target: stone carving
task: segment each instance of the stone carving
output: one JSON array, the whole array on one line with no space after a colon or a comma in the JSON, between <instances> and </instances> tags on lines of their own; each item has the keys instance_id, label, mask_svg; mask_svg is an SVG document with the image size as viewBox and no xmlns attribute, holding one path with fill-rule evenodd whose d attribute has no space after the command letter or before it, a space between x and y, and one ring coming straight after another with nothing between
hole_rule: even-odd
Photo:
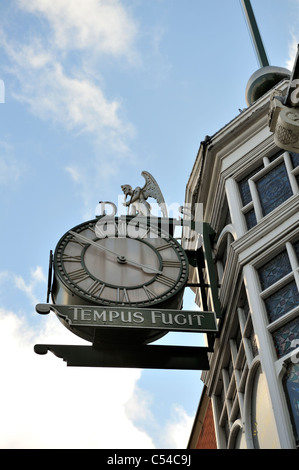
<instances>
[{"instance_id":1,"label":"stone carving","mask_svg":"<svg viewBox=\"0 0 299 470\"><path fill-rule=\"evenodd\" d=\"M270 131L274 133L274 140L276 145L281 148L288 151L295 152L299 152L299 109L287 106L284 103L284 97L280 96L277 96L277 90L270 96L270 104L269 123Z\"/></svg>"},{"instance_id":2,"label":"stone carving","mask_svg":"<svg viewBox=\"0 0 299 470\"><path fill-rule=\"evenodd\" d=\"M298 153L299 151L299 45L294 65L287 92L285 96L281 96L281 92L277 89L273 91L270 97L269 128L274 134L274 141L277 146L285 150Z\"/></svg>"},{"instance_id":3,"label":"stone carving","mask_svg":"<svg viewBox=\"0 0 299 470\"><path fill-rule=\"evenodd\" d=\"M159 186L154 178L149 172L144 171L140 174L145 178L145 184L142 188L137 186L133 191L133 187L127 184L121 186L122 191L124 192L125 198L123 203L128 209L130 215L134 215L149 216L151 212L151 205L146 201L150 197L155 198L162 212L164 218L168 216L165 201ZM126 199L130 196L129 200Z\"/></svg>"}]
</instances>

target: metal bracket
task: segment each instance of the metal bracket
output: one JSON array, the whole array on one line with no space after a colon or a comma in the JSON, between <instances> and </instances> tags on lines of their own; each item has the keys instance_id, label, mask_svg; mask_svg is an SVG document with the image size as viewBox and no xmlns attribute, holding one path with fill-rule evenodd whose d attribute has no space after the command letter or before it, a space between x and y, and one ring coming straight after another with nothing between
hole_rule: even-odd
<instances>
[{"instance_id":1,"label":"metal bracket","mask_svg":"<svg viewBox=\"0 0 299 470\"><path fill-rule=\"evenodd\" d=\"M49 302L51 291L52 293L52 281L53 263L53 253L51 249L50 253L49 258L48 279L47 292L47 303Z\"/></svg>"},{"instance_id":2,"label":"metal bracket","mask_svg":"<svg viewBox=\"0 0 299 470\"><path fill-rule=\"evenodd\" d=\"M201 347L161 346L137 345L139 346L126 346L115 344L106 344L96 348L92 346L48 345L38 344L34 346L34 350L37 354L44 355L49 351L66 362L67 366L86 367L105 367L128 368L153 369L184 370L209 370L209 365L208 356L209 348Z\"/></svg>"}]
</instances>

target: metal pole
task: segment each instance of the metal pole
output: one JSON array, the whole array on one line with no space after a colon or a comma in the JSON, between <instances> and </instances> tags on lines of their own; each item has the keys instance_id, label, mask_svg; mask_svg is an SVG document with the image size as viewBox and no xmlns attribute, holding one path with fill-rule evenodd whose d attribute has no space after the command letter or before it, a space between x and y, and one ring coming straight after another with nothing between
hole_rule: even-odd
<instances>
[{"instance_id":1,"label":"metal pole","mask_svg":"<svg viewBox=\"0 0 299 470\"><path fill-rule=\"evenodd\" d=\"M251 4L250 0L241 0L245 14L246 18L250 31L259 62L261 67L265 67L270 65L267 56L263 43L259 30L255 17Z\"/></svg>"}]
</instances>

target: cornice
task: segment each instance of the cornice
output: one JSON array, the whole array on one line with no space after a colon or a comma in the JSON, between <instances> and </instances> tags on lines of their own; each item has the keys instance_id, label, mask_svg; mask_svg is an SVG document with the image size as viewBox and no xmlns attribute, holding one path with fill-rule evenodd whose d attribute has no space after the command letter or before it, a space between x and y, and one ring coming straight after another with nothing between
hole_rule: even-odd
<instances>
[{"instance_id":1,"label":"cornice","mask_svg":"<svg viewBox=\"0 0 299 470\"><path fill-rule=\"evenodd\" d=\"M270 98L274 89L279 90L279 93L283 94L286 89L289 82L288 80L284 80L277 85L253 104L249 107L244 109L241 113L216 133L214 135L211 139L212 147L216 147L220 142L228 144L227 141L228 140L233 142L232 135L237 131L236 135L241 137L242 142L247 135L251 136L254 131L257 124L260 124L260 120L264 120L264 123L268 125L269 119L268 114L270 110ZM257 126L256 130L259 130Z\"/></svg>"},{"instance_id":2,"label":"cornice","mask_svg":"<svg viewBox=\"0 0 299 470\"><path fill-rule=\"evenodd\" d=\"M230 122L211 137L207 136L201 143L186 187L186 202L199 202L211 206L209 199L209 195L211 188L216 187L221 171L222 162L233 152L260 133L262 129L268 130L270 103L270 97L273 90L271 90L250 107L244 110ZM259 147L264 148L265 143L270 147L275 147L273 143L273 136L269 131L268 137L263 136L263 141L248 152L249 161L253 159ZM285 80L275 87L280 90L282 94L289 81ZM236 170L240 164L239 160L234 165Z\"/></svg>"},{"instance_id":3,"label":"cornice","mask_svg":"<svg viewBox=\"0 0 299 470\"><path fill-rule=\"evenodd\" d=\"M238 255L239 263L243 266L257 259L262 254L264 258L265 249L271 244L271 251L273 254L273 245L276 243L281 243L282 238L287 238L289 233L299 228L298 210L299 202L299 193L290 198L262 219L258 224L237 240L233 242L231 246L234 252Z\"/></svg>"}]
</instances>

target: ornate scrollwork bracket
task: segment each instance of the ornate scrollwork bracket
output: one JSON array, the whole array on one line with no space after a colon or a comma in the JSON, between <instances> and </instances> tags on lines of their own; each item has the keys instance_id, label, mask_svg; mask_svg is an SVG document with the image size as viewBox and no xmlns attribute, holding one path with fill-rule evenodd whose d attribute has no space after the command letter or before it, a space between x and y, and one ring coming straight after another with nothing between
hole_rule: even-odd
<instances>
[{"instance_id":1,"label":"ornate scrollwork bracket","mask_svg":"<svg viewBox=\"0 0 299 470\"><path fill-rule=\"evenodd\" d=\"M277 89L273 91L270 97L269 130L274 133L274 141L277 146L285 150L292 152L299 152L299 46L293 70L290 80L287 92L285 96L281 96L281 92Z\"/></svg>"}]
</instances>

